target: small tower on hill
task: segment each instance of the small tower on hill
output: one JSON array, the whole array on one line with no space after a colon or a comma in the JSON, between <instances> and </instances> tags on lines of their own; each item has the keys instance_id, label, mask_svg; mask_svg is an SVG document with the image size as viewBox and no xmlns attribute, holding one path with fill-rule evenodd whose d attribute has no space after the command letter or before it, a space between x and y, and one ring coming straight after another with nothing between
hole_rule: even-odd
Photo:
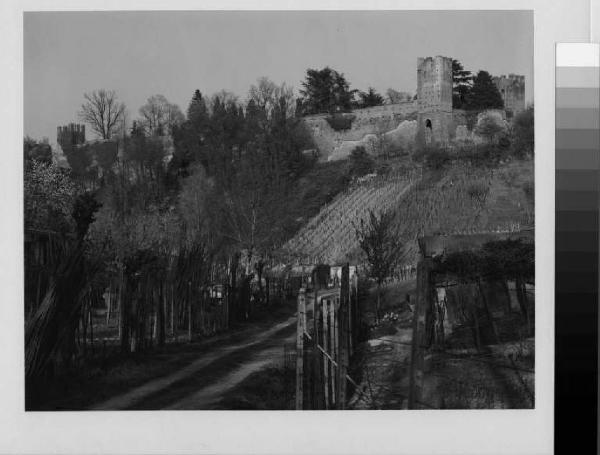
<instances>
[{"instance_id":1,"label":"small tower on hill","mask_svg":"<svg viewBox=\"0 0 600 455\"><path fill-rule=\"evenodd\" d=\"M452 75L452 58L440 56L432 57L418 58L417 65L417 92L418 114L418 138L425 144L437 143L444 144L448 143L453 122L452 101L453 80Z\"/></svg>"},{"instance_id":2,"label":"small tower on hill","mask_svg":"<svg viewBox=\"0 0 600 455\"><path fill-rule=\"evenodd\" d=\"M78 124L70 123L69 125L57 127L57 142L63 150L71 149L77 146L81 145L85 143L85 124Z\"/></svg>"}]
</instances>

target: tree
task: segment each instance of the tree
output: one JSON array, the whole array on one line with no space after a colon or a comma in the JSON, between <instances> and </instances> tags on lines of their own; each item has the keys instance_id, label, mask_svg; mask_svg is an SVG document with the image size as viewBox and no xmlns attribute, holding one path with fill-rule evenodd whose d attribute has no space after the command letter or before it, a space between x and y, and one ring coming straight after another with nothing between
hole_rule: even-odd
<instances>
[{"instance_id":1,"label":"tree","mask_svg":"<svg viewBox=\"0 0 600 455\"><path fill-rule=\"evenodd\" d=\"M486 138L491 143L495 142L499 134L506 130L505 122L500 114L496 112L488 112L480 116L474 131L479 135Z\"/></svg>"},{"instance_id":2,"label":"tree","mask_svg":"<svg viewBox=\"0 0 600 455\"><path fill-rule=\"evenodd\" d=\"M152 135L161 136L171 134L174 128L182 124L185 119L181 111L178 106L168 101L164 96L159 94L151 96L143 106L139 110L141 117L140 124L148 135Z\"/></svg>"},{"instance_id":3,"label":"tree","mask_svg":"<svg viewBox=\"0 0 600 455\"><path fill-rule=\"evenodd\" d=\"M26 162L32 160L40 161L49 164L52 162L52 149L47 141L38 142L31 138L27 136L24 139L24 147L23 151L24 155L24 159Z\"/></svg>"},{"instance_id":4,"label":"tree","mask_svg":"<svg viewBox=\"0 0 600 455\"><path fill-rule=\"evenodd\" d=\"M377 285L376 316L378 321L380 318L381 292L383 283L387 277L391 274L400 257L401 247L397 234L394 228L395 217L392 211L383 212L378 215L375 211L370 210L367 220L362 219L359 225L354 227L361 248L366 256L369 272L369 276L374 279Z\"/></svg>"},{"instance_id":5,"label":"tree","mask_svg":"<svg viewBox=\"0 0 600 455\"><path fill-rule=\"evenodd\" d=\"M501 109L505 106L502 97L495 84L493 83L491 75L486 71L482 70L478 72L473 81L473 85L468 98L467 109L476 110L497 109Z\"/></svg>"},{"instance_id":6,"label":"tree","mask_svg":"<svg viewBox=\"0 0 600 455\"><path fill-rule=\"evenodd\" d=\"M323 70L308 69L305 80L302 84L303 89L301 89L303 113L308 114L347 112L351 111L352 105L352 100L355 90L350 90L348 81L345 79L344 75L326 66Z\"/></svg>"},{"instance_id":7,"label":"tree","mask_svg":"<svg viewBox=\"0 0 600 455\"><path fill-rule=\"evenodd\" d=\"M409 102L413 100L413 96L409 93L395 90L396 89L388 88L386 94L389 104L397 104L403 102Z\"/></svg>"},{"instance_id":8,"label":"tree","mask_svg":"<svg viewBox=\"0 0 600 455\"><path fill-rule=\"evenodd\" d=\"M350 174L355 177L360 177L373 172L375 165L374 161L369 155L364 146L358 146L351 151L350 158Z\"/></svg>"},{"instance_id":9,"label":"tree","mask_svg":"<svg viewBox=\"0 0 600 455\"><path fill-rule=\"evenodd\" d=\"M187 110L187 120L194 126L198 125L203 124L208 120L208 111L205 100L202 96L201 92L197 89L194 93Z\"/></svg>"},{"instance_id":10,"label":"tree","mask_svg":"<svg viewBox=\"0 0 600 455\"><path fill-rule=\"evenodd\" d=\"M112 90L99 89L92 92L84 94L85 101L82 105L79 114L80 119L89 124L94 132L98 134L102 139L110 139L118 126L124 115L125 105L118 100L116 93Z\"/></svg>"},{"instance_id":11,"label":"tree","mask_svg":"<svg viewBox=\"0 0 600 455\"><path fill-rule=\"evenodd\" d=\"M295 105L295 101L292 87L287 86L284 82L279 86L272 81L265 77L258 78L257 84L250 87L249 94L249 100L254 102L254 106L258 109L264 111L267 118L270 118L274 109L281 104L282 99L286 107L285 111L286 117L290 117L294 116Z\"/></svg>"},{"instance_id":12,"label":"tree","mask_svg":"<svg viewBox=\"0 0 600 455\"><path fill-rule=\"evenodd\" d=\"M460 109L467 104L472 89L473 81L473 76L471 72L464 69L462 64L457 60L453 59L452 62L453 90L453 108Z\"/></svg>"},{"instance_id":13,"label":"tree","mask_svg":"<svg viewBox=\"0 0 600 455\"><path fill-rule=\"evenodd\" d=\"M359 92L360 102L360 107L366 108L367 107L379 106L384 104L384 98L371 87L369 87L367 92Z\"/></svg>"},{"instance_id":14,"label":"tree","mask_svg":"<svg viewBox=\"0 0 600 455\"><path fill-rule=\"evenodd\" d=\"M533 153L534 149L534 109L532 105L525 110L516 115L513 121L514 147L516 154L520 156L524 155L528 153Z\"/></svg>"},{"instance_id":15,"label":"tree","mask_svg":"<svg viewBox=\"0 0 600 455\"><path fill-rule=\"evenodd\" d=\"M74 226L72 213L76 192L76 188L67 171L54 164L34 160L24 173L24 215L25 227L29 229L54 231L59 233L72 232Z\"/></svg>"}]
</instances>

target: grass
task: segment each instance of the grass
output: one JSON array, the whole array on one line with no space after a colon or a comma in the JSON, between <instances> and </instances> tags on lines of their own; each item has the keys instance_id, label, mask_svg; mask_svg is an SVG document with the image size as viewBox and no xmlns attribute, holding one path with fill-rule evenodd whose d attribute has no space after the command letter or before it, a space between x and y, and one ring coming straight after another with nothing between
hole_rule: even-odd
<instances>
[{"instance_id":1,"label":"grass","mask_svg":"<svg viewBox=\"0 0 600 455\"><path fill-rule=\"evenodd\" d=\"M215 405L214 409L257 410L289 410L294 409L295 403L295 371L291 369L287 369L274 367L268 367L252 374L230 392L227 397Z\"/></svg>"},{"instance_id":2,"label":"grass","mask_svg":"<svg viewBox=\"0 0 600 455\"><path fill-rule=\"evenodd\" d=\"M186 366L202 354L209 352L211 348L227 342L235 343L245 341L272 326L274 322L281 321L293 314L295 309L295 301L289 301L284 304L269 308L262 308L255 313L252 321L235 324L228 333L205 339L198 339L191 343L184 341L180 342L174 341L163 346L132 354L122 354L115 343L103 345L96 341L94 351L89 351L83 362L71 371L47 384L43 390L37 390L37 396L29 391L26 398L26 410L37 410L84 409L141 385L150 380L170 374Z\"/></svg>"}]
</instances>

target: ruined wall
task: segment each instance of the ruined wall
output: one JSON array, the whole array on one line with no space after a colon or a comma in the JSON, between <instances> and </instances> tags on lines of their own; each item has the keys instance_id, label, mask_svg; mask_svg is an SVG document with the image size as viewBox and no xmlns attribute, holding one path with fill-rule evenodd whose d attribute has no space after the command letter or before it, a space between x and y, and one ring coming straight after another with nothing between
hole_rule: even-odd
<instances>
[{"instance_id":1,"label":"ruined wall","mask_svg":"<svg viewBox=\"0 0 600 455\"><path fill-rule=\"evenodd\" d=\"M307 125L322 159L327 160L335 152L335 159L341 159L347 156L346 151L372 139L370 136L379 135L395 129L405 120L416 117L417 107L417 102L405 102L401 103L385 105L353 110L351 114L354 118L351 128L343 131L334 131L325 119L330 115L324 114L307 116L303 118Z\"/></svg>"},{"instance_id":2,"label":"ruined wall","mask_svg":"<svg viewBox=\"0 0 600 455\"><path fill-rule=\"evenodd\" d=\"M493 81L500 93L503 99L505 109L509 117L514 115L525 109L525 79L523 75L510 74L507 76L503 75L498 77L493 77Z\"/></svg>"}]
</instances>

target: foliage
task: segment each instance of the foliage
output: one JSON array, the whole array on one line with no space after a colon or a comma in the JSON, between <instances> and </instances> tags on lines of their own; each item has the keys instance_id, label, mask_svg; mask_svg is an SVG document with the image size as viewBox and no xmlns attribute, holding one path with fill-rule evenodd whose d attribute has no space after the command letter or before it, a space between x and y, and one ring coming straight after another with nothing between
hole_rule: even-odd
<instances>
[{"instance_id":1,"label":"foliage","mask_svg":"<svg viewBox=\"0 0 600 455\"><path fill-rule=\"evenodd\" d=\"M473 76L471 72L464 69L463 65L457 60L453 59L452 62L453 90L452 100L453 100L453 109L461 109L467 106L473 85Z\"/></svg>"},{"instance_id":2,"label":"foliage","mask_svg":"<svg viewBox=\"0 0 600 455\"><path fill-rule=\"evenodd\" d=\"M534 110L533 106L529 106L526 110L521 112L514 117L513 124L514 144L513 144L515 155L520 156L524 156L527 154L532 154L534 150Z\"/></svg>"},{"instance_id":3,"label":"foliage","mask_svg":"<svg viewBox=\"0 0 600 455\"><path fill-rule=\"evenodd\" d=\"M78 238L82 240L85 236L88 230L89 225L95 221L95 217L94 215L102 205L97 201L92 193L88 192L78 195L75 199L72 216L76 224L76 230Z\"/></svg>"},{"instance_id":4,"label":"foliage","mask_svg":"<svg viewBox=\"0 0 600 455\"><path fill-rule=\"evenodd\" d=\"M146 134L150 136L160 136L172 134L173 129L180 125L185 119L183 114L178 106L170 102L161 94L151 96L143 106L138 110L141 117L139 124L143 127Z\"/></svg>"},{"instance_id":5,"label":"foliage","mask_svg":"<svg viewBox=\"0 0 600 455\"><path fill-rule=\"evenodd\" d=\"M383 105L384 103L384 98L371 87L369 87L367 92L359 92L359 97L360 99L358 105L360 108L364 108Z\"/></svg>"},{"instance_id":6,"label":"foliage","mask_svg":"<svg viewBox=\"0 0 600 455\"><path fill-rule=\"evenodd\" d=\"M495 112L485 112L480 117L475 128L475 132L479 135L487 139L491 143L495 143L500 134L506 131L506 125L500 114Z\"/></svg>"},{"instance_id":7,"label":"foliage","mask_svg":"<svg viewBox=\"0 0 600 455\"><path fill-rule=\"evenodd\" d=\"M449 152L446 148L435 145L427 145L418 149L412 156L413 161L424 163L426 167L436 170L442 169L445 166L451 161L451 156Z\"/></svg>"},{"instance_id":8,"label":"foliage","mask_svg":"<svg viewBox=\"0 0 600 455\"><path fill-rule=\"evenodd\" d=\"M52 149L50 145L46 142L38 142L33 139L29 137L24 137L24 146L23 153L24 161L27 162L34 160L39 162L43 162L49 165L52 161Z\"/></svg>"},{"instance_id":9,"label":"foliage","mask_svg":"<svg viewBox=\"0 0 600 455\"><path fill-rule=\"evenodd\" d=\"M373 278L380 286L390 274L400 258L401 247L395 232L394 216L392 212L384 212L378 215L375 211L370 210L367 220L361 220L359 224L355 227L356 235L359 240L360 246L366 257L369 267L369 276Z\"/></svg>"},{"instance_id":10,"label":"foliage","mask_svg":"<svg viewBox=\"0 0 600 455\"><path fill-rule=\"evenodd\" d=\"M391 88L387 88L386 95L387 99L390 104L397 104L403 102L409 102L413 100L413 95L407 92L398 91Z\"/></svg>"},{"instance_id":11,"label":"foliage","mask_svg":"<svg viewBox=\"0 0 600 455\"><path fill-rule=\"evenodd\" d=\"M335 131L343 131L351 129L353 121L354 121L355 117L354 115L340 114L334 114L327 117L326 116L326 120L330 127Z\"/></svg>"},{"instance_id":12,"label":"foliage","mask_svg":"<svg viewBox=\"0 0 600 455\"><path fill-rule=\"evenodd\" d=\"M344 75L326 66L323 70L307 69L305 81L302 82L302 88L300 92L302 96L301 101L301 112L305 115L310 114L348 112L352 109L352 100L355 90L350 90L348 81L345 79Z\"/></svg>"},{"instance_id":13,"label":"foliage","mask_svg":"<svg viewBox=\"0 0 600 455\"><path fill-rule=\"evenodd\" d=\"M208 110L205 99L202 96L200 90L195 90L193 97L189 104L187 111L187 121L191 124L196 127L203 125L208 121Z\"/></svg>"},{"instance_id":14,"label":"foliage","mask_svg":"<svg viewBox=\"0 0 600 455\"><path fill-rule=\"evenodd\" d=\"M486 71L482 70L477 73L473 80L473 83L465 108L472 110L501 109L504 108L504 103L501 95L493 81L491 75Z\"/></svg>"},{"instance_id":15,"label":"foliage","mask_svg":"<svg viewBox=\"0 0 600 455\"><path fill-rule=\"evenodd\" d=\"M361 249L365 255L368 265L368 273L370 277L374 279L377 285L377 294L376 319L379 320L380 312L381 288L386 278L391 275L400 258L402 251L402 247L395 229L395 216L392 211L384 212L378 215L375 211L369 210L368 220L362 219L359 225L355 226L356 235Z\"/></svg>"},{"instance_id":16,"label":"foliage","mask_svg":"<svg viewBox=\"0 0 600 455\"><path fill-rule=\"evenodd\" d=\"M30 229L45 230L60 232L73 232L73 220L71 216L76 193L76 188L68 172L54 164L33 160L30 167L25 170L24 179L24 205L25 227Z\"/></svg>"},{"instance_id":17,"label":"foliage","mask_svg":"<svg viewBox=\"0 0 600 455\"><path fill-rule=\"evenodd\" d=\"M468 250L449 253L435 258L436 264L436 273L452 275L462 282L475 281L479 279L514 279L518 278L533 279L535 272L535 248L533 243L525 242L520 239L508 239L504 240L491 241L484 244L479 250Z\"/></svg>"},{"instance_id":18,"label":"foliage","mask_svg":"<svg viewBox=\"0 0 600 455\"><path fill-rule=\"evenodd\" d=\"M349 160L350 162L350 167L349 171L351 176L356 177L360 177L364 175L369 174L373 172L375 167L375 163L372 157L368 153L364 146L358 146L352 150Z\"/></svg>"},{"instance_id":19,"label":"foliage","mask_svg":"<svg viewBox=\"0 0 600 455\"><path fill-rule=\"evenodd\" d=\"M119 101L115 91L111 90L100 89L92 92L84 94L85 101L82 105L79 114L80 118L91 126L92 130L97 133L101 139L110 139L118 127L118 124L123 120L125 113L125 105Z\"/></svg>"}]
</instances>

